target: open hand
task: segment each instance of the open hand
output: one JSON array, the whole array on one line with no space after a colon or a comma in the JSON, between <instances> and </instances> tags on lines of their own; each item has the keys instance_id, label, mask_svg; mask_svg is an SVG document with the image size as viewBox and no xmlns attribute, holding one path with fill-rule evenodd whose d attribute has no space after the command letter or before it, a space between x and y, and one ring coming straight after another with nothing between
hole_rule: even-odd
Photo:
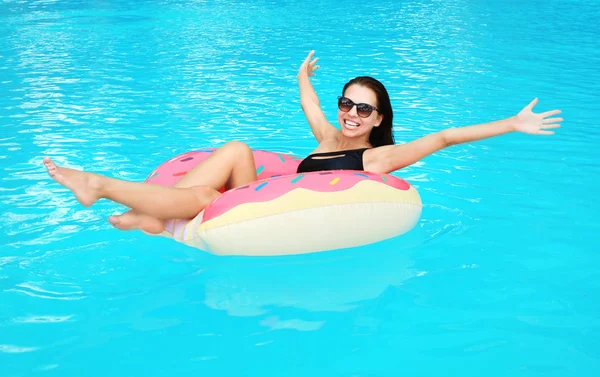
<instances>
[{"instance_id":1,"label":"open hand","mask_svg":"<svg viewBox=\"0 0 600 377\"><path fill-rule=\"evenodd\" d=\"M563 118L547 118L554 115L561 114L561 110L553 110L541 113L533 113L533 107L538 103L538 98L536 98L520 111L515 118L515 130L521 132L529 134L546 135L550 135L554 134L554 131L548 131L548 129L554 129L560 127L559 123L563 121Z\"/></svg>"},{"instance_id":2,"label":"open hand","mask_svg":"<svg viewBox=\"0 0 600 377\"><path fill-rule=\"evenodd\" d=\"M314 55L314 50L312 50L305 59L300 67L298 74L298 76L305 74L309 76L315 76L314 72L320 67L315 65L318 59L319 58L316 58L311 61L311 60Z\"/></svg>"}]
</instances>

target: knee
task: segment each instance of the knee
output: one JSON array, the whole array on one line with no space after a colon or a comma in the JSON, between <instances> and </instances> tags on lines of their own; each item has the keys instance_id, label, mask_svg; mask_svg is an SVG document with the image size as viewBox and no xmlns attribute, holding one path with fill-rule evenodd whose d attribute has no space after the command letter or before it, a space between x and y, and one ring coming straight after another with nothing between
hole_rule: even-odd
<instances>
[{"instance_id":1,"label":"knee","mask_svg":"<svg viewBox=\"0 0 600 377\"><path fill-rule=\"evenodd\" d=\"M197 199L201 210L203 209L215 200L220 194L219 192L211 187L207 186L194 186L187 189L192 191Z\"/></svg>"},{"instance_id":2,"label":"knee","mask_svg":"<svg viewBox=\"0 0 600 377\"><path fill-rule=\"evenodd\" d=\"M230 151L238 156L243 156L252 155L252 151L250 147L245 143L238 141L230 141L230 142L225 143L224 148L226 148Z\"/></svg>"}]
</instances>

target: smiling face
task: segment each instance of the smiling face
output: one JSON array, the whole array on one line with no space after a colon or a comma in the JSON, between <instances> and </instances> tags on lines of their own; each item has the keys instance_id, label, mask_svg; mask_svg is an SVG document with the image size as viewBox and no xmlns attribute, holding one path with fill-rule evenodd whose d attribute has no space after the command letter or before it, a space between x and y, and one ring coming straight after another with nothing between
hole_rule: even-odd
<instances>
[{"instance_id":1,"label":"smiling face","mask_svg":"<svg viewBox=\"0 0 600 377\"><path fill-rule=\"evenodd\" d=\"M382 116L377 110L373 110L369 116L365 118L358 115L357 107L355 104L347 113L338 108L338 119L343 135L350 138L359 138L363 137L368 139L372 129L380 124L382 120ZM374 91L364 86L356 84L351 84L342 95L356 104L367 104L377 108L378 105L376 95Z\"/></svg>"}]
</instances>

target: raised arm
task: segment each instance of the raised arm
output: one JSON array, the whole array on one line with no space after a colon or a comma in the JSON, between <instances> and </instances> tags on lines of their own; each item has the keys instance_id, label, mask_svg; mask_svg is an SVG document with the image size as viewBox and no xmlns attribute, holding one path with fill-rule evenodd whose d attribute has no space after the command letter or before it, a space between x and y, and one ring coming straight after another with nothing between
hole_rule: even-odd
<instances>
[{"instance_id":1,"label":"raised arm","mask_svg":"<svg viewBox=\"0 0 600 377\"><path fill-rule=\"evenodd\" d=\"M410 165L448 146L480 140L513 132L520 132L538 135L551 135L555 133L547 129L559 128L563 118L547 118L561 113L560 109L537 114L532 111L538 101L537 97L515 116L506 119L488 123L456 128L450 128L426 136L406 144L386 146L373 149L366 157L365 168L374 172L391 172Z\"/></svg>"},{"instance_id":2,"label":"raised arm","mask_svg":"<svg viewBox=\"0 0 600 377\"><path fill-rule=\"evenodd\" d=\"M320 67L315 65L318 57L311 61L315 51L311 51L302 64L297 75L300 92L300 99L302 108L313 133L319 144L323 140L335 136L338 131L332 124L328 122L320 106L320 102L316 93L310 81L309 77L314 75L314 71Z\"/></svg>"}]
</instances>

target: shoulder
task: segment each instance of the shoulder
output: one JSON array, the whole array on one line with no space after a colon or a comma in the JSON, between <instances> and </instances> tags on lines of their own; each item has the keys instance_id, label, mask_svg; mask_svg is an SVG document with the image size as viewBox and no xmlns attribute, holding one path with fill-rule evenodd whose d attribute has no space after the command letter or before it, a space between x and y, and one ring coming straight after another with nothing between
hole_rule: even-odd
<instances>
[{"instance_id":1,"label":"shoulder","mask_svg":"<svg viewBox=\"0 0 600 377\"><path fill-rule=\"evenodd\" d=\"M311 153L312 154L317 153L321 153L330 152L335 150L338 142L338 136L339 135L335 134L334 135L330 135L322 140L318 145Z\"/></svg>"},{"instance_id":2,"label":"shoulder","mask_svg":"<svg viewBox=\"0 0 600 377\"><path fill-rule=\"evenodd\" d=\"M369 154L366 154L363 159L364 163L366 169L372 169L376 172L386 173L394 171L410 165L448 146L447 140L442 131L427 135L418 139L403 144L389 145L372 149Z\"/></svg>"}]
</instances>

